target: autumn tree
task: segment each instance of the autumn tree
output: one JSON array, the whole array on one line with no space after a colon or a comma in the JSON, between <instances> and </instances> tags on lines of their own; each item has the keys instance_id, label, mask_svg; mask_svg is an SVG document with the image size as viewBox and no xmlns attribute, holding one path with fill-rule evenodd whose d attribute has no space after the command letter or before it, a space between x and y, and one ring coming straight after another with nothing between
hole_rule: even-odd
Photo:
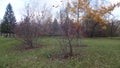
<instances>
[{"instance_id":1,"label":"autumn tree","mask_svg":"<svg viewBox=\"0 0 120 68\"><path fill-rule=\"evenodd\" d=\"M81 27L80 23L74 22L74 21L70 16L71 13L70 12L68 9L68 6L71 4L67 3L66 7L63 11L63 8L60 12L60 28L61 32L60 30L61 36L61 40L60 43L62 48L63 46L62 50L65 52L62 52L66 54L64 55L70 57L74 55L74 46L78 45L80 44L75 44L78 42L76 41L80 41L75 39L78 37L77 33L80 29Z\"/></svg>"},{"instance_id":2,"label":"autumn tree","mask_svg":"<svg viewBox=\"0 0 120 68\"><path fill-rule=\"evenodd\" d=\"M120 3L115 4L106 6L107 5L102 4L98 4L98 3L93 4L94 3L90 0L79 0L75 1L71 1L73 2L72 5L77 5L72 7L71 5L69 8L70 11L77 15L77 18L79 22L81 21L85 23L87 22L91 22L92 27L91 25L90 27L91 31L89 32L91 33L90 35L92 38L95 32L95 30L98 24L104 25L106 23L106 19L103 17L107 14L111 14L112 10L114 10L114 8L118 6L119 8ZM97 0L96 2L98 2ZM91 5L92 2L92 6ZM77 12L79 13L76 13Z\"/></svg>"},{"instance_id":3,"label":"autumn tree","mask_svg":"<svg viewBox=\"0 0 120 68\"><path fill-rule=\"evenodd\" d=\"M81 25L78 23L72 21L74 20L72 20L67 16L64 22L64 23L61 24L61 28L62 32L61 31L62 35L62 39L63 41L62 42L67 52L68 57L69 56L73 56L74 54L74 47L77 46L81 45L82 44L77 42L80 42L77 37L78 37L78 33L77 32L81 29ZM67 46L67 47L66 48L66 46Z\"/></svg>"},{"instance_id":4,"label":"autumn tree","mask_svg":"<svg viewBox=\"0 0 120 68\"><path fill-rule=\"evenodd\" d=\"M103 17L107 14L111 13L111 12L115 7L119 6L119 3L117 4L105 6L106 5L100 5L100 8L98 9L93 8L90 4L91 3L93 3L89 0L79 0L75 1L71 0L73 1L67 2L65 12L64 16L65 15L67 15L63 17L65 18L62 18L63 14L60 14L60 18L62 26L61 25L62 32L60 32L64 34L61 34L65 37L64 39L68 40L66 41L64 40L63 42L68 44L65 45L68 45L69 51L68 49L69 53L68 51L69 56L72 56L74 54L73 49L73 45L74 45L73 43L74 39L78 38L79 35L78 35L81 28L82 26L83 28L83 21L84 23L89 22L91 22L92 26L90 26L91 30L91 33L93 33L89 36L93 37L93 35L95 32L96 27L99 23L101 27L100 28L104 29L102 30L106 29L105 24L107 20ZM75 21L71 21L72 18Z\"/></svg>"}]
</instances>

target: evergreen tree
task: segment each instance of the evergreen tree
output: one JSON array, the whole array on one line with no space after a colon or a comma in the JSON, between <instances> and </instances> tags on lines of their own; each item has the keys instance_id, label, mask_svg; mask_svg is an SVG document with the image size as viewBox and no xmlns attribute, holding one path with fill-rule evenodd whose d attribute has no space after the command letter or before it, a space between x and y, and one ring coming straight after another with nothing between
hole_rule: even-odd
<instances>
[{"instance_id":1,"label":"evergreen tree","mask_svg":"<svg viewBox=\"0 0 120 68\"><path fill-rule=\"evenodd\" d=\"M14 12L13 12L11 4L9 3L6 8L6 10L5 14L3 18L3 20L1 24L1 33L11 33L9 34L14 33L15 23L16 23L16 19L14 15Z\"/></svg>"},{"instance_id":2,"label":"evergreen tree","mask_svg":"<svg viewBox=\"0 0 120 68\"><path fill-rule=\"evenodd\" d=\"M54 19L52 26L53 33L54 35L58 34L59 30L59 25L57 19Z\"/></svg>"}]
</instances>

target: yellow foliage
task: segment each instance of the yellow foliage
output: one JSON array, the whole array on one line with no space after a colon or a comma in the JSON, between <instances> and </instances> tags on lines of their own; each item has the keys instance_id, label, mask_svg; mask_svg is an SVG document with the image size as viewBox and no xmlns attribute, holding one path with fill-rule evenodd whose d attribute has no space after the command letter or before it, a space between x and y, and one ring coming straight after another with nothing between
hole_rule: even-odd
<instances>
[{"instance_id":1,"label":"yellow foliage","mask_svg":"<svg viewBox=\"0 0 120 68\"><path fill-rule=\"evenodd\" d=\"M83 18L79 18L84 21L85 20L92 20L98 23L105 24L106 23L106 19L104 18L105 14L110 14L113 9L114 11L114 8L118 6L119 8L120 4L120 3L115 4L107 6L100 5L98 6L102 6L98 9L95 9L88 4L92 1L88 0L78 0L77 5L77 7L71 7L71 3L68 3L67 8L70 12L76 13L78 9L80 13L81 12L82 12L85 14L81 16ZM72 4L75 4L73 0Z\"/></svg>"},{"instance_id":2,"label":"yellow foliage","mask_svg":"<svg viewBox=\"0 0 120 68\"><path fill-rule=\"evenodd\" d=\"M73 22L73 25L78 26L78 27L81 26L81 23L75 22Z\"/></svg>"},{"instance_id":3,"label":"yellow foliage","mask_svg":"<svg viewBox=\"0 0 120 68\"><path fill-rule=\"evenodd\" d=\"M106 30L107 28L108 27L104 26L103 25L102 30Z\"/></svg>"},{"instance_id":4,"label":"yellow foliage","mask_svg":"<svg viewBox=\"0 0 120 68\"><path fill-rule=\"evenodd\" d=\"M76 9L74 8L70 8L70 10L74 13L76 13Z\"/></svg>"}]
</instances>

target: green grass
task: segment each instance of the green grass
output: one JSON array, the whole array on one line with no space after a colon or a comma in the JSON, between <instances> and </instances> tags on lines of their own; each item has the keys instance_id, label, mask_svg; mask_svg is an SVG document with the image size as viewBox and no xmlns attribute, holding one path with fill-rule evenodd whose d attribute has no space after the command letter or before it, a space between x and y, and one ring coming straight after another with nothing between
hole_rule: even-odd
<instances>
[{"instance_id":1,"label":"green grass","mask_svg":"<svg viewBox=\"0 0 120 68\"><path fill-rule=\"evenodd\" d=\"M54 54L52 53L57 53L60 47L59 48L59 43L57 38L42 38L40 41L41 45L44 45L40 48L29 50L21 51L13 49L15 48L15 47L21 44L21 42L15 39L11 38L4 38L0 37L0 68L120 68L120 41L119 39L103 38L96 38L90 39L92 38L83 39L83 41L85 45L88 45L88 47L79 47L75 48L75 50L80 52L81 56L77 57L73 57L72 59L62 60L57 59L53 60L50 60L49 55Z\"/></svg>"}]
</instances>

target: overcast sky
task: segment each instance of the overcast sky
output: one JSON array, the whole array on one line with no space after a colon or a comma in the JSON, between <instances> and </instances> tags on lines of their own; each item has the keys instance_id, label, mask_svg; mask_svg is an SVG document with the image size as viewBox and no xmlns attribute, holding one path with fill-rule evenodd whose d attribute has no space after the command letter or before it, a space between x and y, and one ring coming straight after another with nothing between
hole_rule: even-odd
<instances>
[{"instance_id":1,"label":"overcast sky","mask_svg":"<svg viewBox=\"0 0 120 68\"><path fill-rule=\"evenodd\" d=\"M28 1L32 1L30 0L0 0L0 19L4 19L3 18L6 8L7 4L10 3L11 3L11 4L13 8L13 10L15 14L17 21L20 21L21 19L22 14L22 10L23 10L25 5ZM60 0L37 0L39 1L41 6L45 4L49 5L50 9L53 5L60 5L60 3L61 5ZM116 8L113 12L115 16L117 16L120 20L120 8ZM120 1L120 0L109 0L111 3L117 3L119 1ZM53 8L51 9L55 11L52 13L56 13L57 10L58 12L58 9L57 8Z\"/></svg>"}]
</instances>

